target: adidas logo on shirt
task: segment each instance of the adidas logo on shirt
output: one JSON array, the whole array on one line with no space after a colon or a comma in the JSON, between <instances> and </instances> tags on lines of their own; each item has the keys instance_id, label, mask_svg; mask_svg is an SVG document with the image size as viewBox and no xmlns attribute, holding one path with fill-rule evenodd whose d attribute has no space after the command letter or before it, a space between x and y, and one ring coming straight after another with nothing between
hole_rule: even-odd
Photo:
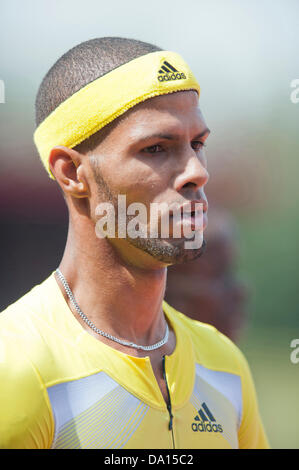
<instances>
[{"instance_id":1,"label":"adidas logo on shirt","mask_svg":"<svg viewBox=\"0 0 299 470\"><path fill-rule=\"evenodd\" d=\"M194 421L192 424L192 430L195 432L218 432L222 433L223 431L222 427L220 424L216 424L216 420L211 412L207 406L206 403L202 403L201 407L199 410L197 415L195 416Z\"/></svg>"},{"instance_id":2,"label":"adidas logo on shirt","mask_svg":"<svg viewBox=\"0 0 299 470\"><path fill-rule=\"evenodd\" d=\"M177 80L182 79L186 79L186 75L183 73L181 73L167 61L164 61L158 73L158 79L160 82L164 81Z\"/></svg>"}]
</instances>

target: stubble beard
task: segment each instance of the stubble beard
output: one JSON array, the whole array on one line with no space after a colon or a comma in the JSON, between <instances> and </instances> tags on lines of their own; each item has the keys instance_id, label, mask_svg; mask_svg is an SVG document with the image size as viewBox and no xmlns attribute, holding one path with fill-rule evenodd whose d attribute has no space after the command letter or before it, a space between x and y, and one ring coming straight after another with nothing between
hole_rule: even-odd
<instances>
[{"instance_id":1,"label":"stubble beard","mask_svg":"<svg viewBox=\"0 0 299 470\"><path fill-rule=\"evenodd\" d=\"M132 246L145 252L157 260L168 265L180 264L197 259L203 254L206 248L206 242L204 238L202 244L199 248L191 249L185 247L186 239L184 238L160 238L140 237L134 238L130 237L126 230L126 241ZM101 202L107 202L113 205L115 212L115 229L116 237L117 239L118 227L118 195L114 193L103 177L98 166L92 165L95 178L98 188L98 194ZM128 228L128 222L136 216L130 216L126 214L126 225Z\"/></svg>"}]
</instances>

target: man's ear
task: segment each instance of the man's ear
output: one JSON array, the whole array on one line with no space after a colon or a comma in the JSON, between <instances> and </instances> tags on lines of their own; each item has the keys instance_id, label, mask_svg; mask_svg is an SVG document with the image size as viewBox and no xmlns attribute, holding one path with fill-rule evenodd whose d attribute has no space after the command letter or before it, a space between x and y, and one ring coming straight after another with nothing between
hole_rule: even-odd
<instances>
[{"instance_id":1,"label":"man's ear","mask_svg":"<svg viewBox=\"0 0 299 470\"><path fill-rule=\"evenodd\" d=\"M89 190L82 163L83 155L76 151L63 146L56 146L51 151L49 157L49 166L54 176L64 193L78 198L87 197L89 194Z\"/></svg>"}]
</instances>

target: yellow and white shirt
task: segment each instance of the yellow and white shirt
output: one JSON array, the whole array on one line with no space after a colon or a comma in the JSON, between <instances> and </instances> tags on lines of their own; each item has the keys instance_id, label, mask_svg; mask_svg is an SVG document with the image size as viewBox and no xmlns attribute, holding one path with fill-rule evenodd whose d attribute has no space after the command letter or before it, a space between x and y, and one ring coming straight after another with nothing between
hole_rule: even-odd
<instances>
[{"instance_id":1,"label":"yellow and white shirt","mask_svg":"<svg viewBox=\"0 0 299 470\"><path fill-rule=\"evenodd\" d=\"M6 449L29 448L141 449L252 448L270 448L259 415L255 389L248 364L238 347L212 326L192 320L163 302L164 312L176 335L175 351L164 359L165 373L170 399L168 408L157 383L148 357L138 358L124 354L96 339L83 328L70 311L53 274L0 314L0 448Z\"/></svg>"}]
</instances>

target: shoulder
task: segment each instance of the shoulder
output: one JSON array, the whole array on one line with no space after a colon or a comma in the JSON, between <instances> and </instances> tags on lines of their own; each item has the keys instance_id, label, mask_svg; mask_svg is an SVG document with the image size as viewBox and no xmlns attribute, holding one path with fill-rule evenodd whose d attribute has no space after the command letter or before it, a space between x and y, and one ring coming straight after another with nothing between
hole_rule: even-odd
<instances>
[{"instance_id":1,"label":"shoulder","mask_svg":"<svg viewBox=\"0 0 299 470\"><path fill-rule=\"evenodd\" d=\"M26 328L29 329L33 327L33 319L37 312L41 314L45 306L45 302L49 296L51 283L51 276L46 279L46 280L35 286L23 296L13 303L0 313L0 326L1 330L5 329L10 330L16 334L21 334Z\"/></svg>"},{"instance_id":2,"label":"shoulder","mask_svg":"<svg viewBox=\"0 0 299 470\"><path fill-rule=\"evenodd\" d=\"M47 326L49 317L49 313L51 309L51 283L49 277L45 281L35 286L23 296L0 313L0 340L7 347L14 343L20 355L23 350L25 355L34 361L34 358L42 358L48 351L46 338Z\"/></svg>"},{"instance_id":3,"label":"shoulder","mask_svg":"<svg viewBox=\"0 0 299 470\"><path fill-rule=\"evenodd\" d=\"M248 365L245 356L236 344L229 338L223 334L212 325L192 319L183 313L176 310L164 301L164 306L172 321L176 323L177 327L185 331L191 340L193 347L196 362L208 368L240 375L248 372Z\"/></svg>"},{"instance_id":4,"label":"shoulder","mask_svg":"<svg viewBox=\"0 0 299 470\"><path fill-rule=\"evenodd\" d=\"M9 348L13 345L17 353L26 357L35 367L42 380L47 386L51 383L69 374L73 374L76 367L78 336L81 332L81 328L76 328L76 323L69 320L67 303L66 304L53 275L51 275L40 284L35 286L25 295L10 306L0 314L0 342ZM65 356L70 359L63 362L64 368L61 367L62 363L61 358Z\"/></svg>"}]
</instances>

